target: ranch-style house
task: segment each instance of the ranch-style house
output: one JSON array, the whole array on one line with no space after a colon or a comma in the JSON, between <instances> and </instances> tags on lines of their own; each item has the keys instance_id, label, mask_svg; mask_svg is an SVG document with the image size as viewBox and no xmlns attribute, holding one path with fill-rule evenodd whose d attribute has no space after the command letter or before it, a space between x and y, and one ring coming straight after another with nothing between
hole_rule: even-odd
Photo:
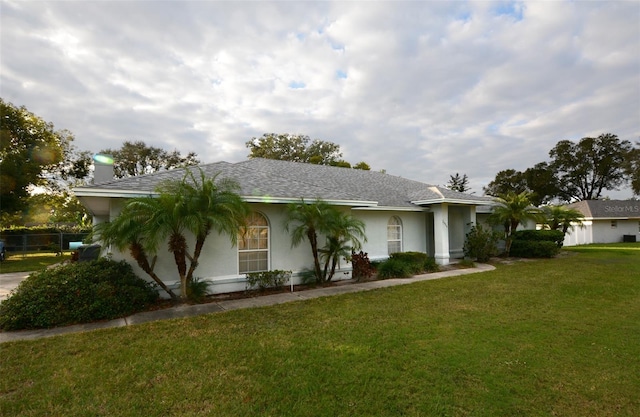
<instances>
[{"instance_id":1,"label":"ranch-style house","mask_svg":"<svg viewBox=\"0 0 640 417\"><path fill-rule=\"evenodd\" d=\"M235 179L241 187L240 194L252 209L249 227L259 229L259 233L248 235L260 237L260 242L241 247L232 245L228 236L212 234L205 244L196 274L199 278L212 280L211 292L218 293L245 290L246 273L268 270L291 270L295 280L299 272L312 267L313 263L309 245L305 243L292 248L290 235L284 230L286 204L303 199L310 202L319 199L340 207L365 223L367 241L362 248L372 260L387 258L390 253L412 251L424 252L434 257L439 264L446 265L453 259L463 257L463 246L466 234L490 202L491 198L456 192L449 189L379 172L257 158L236 163L218 162L199 166L208 175ZM186 170L180 169L114 180L112 165L96 162L95 184L74 188L75 194L93 215L94 224L108 221L118 216L125 202L132 197L153 195L156 187L161 181L182 178ZM162 256L163 245L155 267L160 277L175 277L167 285L178 289L179 279L171 256ZM351 266L343 261L335 279L350 278ZM128 254L114 252L113 258L131 260ZM146 276L131 262L139 275Z\"/></svg>"}]
</instances>

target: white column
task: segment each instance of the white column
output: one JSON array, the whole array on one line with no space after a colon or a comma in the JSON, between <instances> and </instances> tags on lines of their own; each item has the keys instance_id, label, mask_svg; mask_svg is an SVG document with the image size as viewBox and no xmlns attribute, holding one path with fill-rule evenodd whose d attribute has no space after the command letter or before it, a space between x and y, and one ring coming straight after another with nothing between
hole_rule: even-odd
<instances>
[{"instance_id":1,"label":"white column","mask_svg":"<svg viewBox=\"0 0 640 417\"><path fill-rule=\"evenodd\" d=\"M434 219L434 230L435 252L435 259L438 264L443 265L449 264L450 255L449 238L449 223L448 204L444 203L433 207Z\"/></svg>"}]
</instances>

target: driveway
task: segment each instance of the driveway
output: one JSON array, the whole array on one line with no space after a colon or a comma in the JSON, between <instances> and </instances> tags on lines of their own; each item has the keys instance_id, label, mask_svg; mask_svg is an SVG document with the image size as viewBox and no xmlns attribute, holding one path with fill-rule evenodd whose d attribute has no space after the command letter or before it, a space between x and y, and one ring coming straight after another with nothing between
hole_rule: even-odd
<instances>
[{"instance_id":1,"label":"driveway","mask_svg":"<svg viewBox=\"0 0 640 417\"><path fill-rule=\"evenodd\" d=\"M11 290L17 287L31 272L19 272L17 273L6 273L0 274L0 301L1 301L7 298Z\"/></svg>"}]
</instances>

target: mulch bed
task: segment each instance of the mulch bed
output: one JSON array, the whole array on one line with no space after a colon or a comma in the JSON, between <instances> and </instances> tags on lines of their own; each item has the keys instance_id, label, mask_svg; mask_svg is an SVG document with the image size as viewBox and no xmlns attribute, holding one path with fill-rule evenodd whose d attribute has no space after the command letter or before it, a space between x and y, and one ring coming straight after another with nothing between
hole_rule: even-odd
<instances>
[{"instance_id":1,"label":"mulch bed","mask_svg":"<svg viewBox=\"0 0 640 417\"><path fill-rule=\"evenodd\" d=\"M185 304L192 305L205 304L228 300L233 300L259 297L268 295L286 293L290 292L292 288L288 285L278 288L272 288L261 290L246 290L227 293L208 295L198 302L189 301ZM333 281L323 284L304 284L294 285L294 292L304 291L313 289L330 287L348 285L379 280L375 275L370 278L357 280L353 279L337 281ZM183 303L174 301L167 299L162 299L149 307L146 311L154 311L174 307ZM459 269L465 269L470 267L456 264L450 264L445 266L440 266L438 272Z\"/></svg>"}]
</instances>

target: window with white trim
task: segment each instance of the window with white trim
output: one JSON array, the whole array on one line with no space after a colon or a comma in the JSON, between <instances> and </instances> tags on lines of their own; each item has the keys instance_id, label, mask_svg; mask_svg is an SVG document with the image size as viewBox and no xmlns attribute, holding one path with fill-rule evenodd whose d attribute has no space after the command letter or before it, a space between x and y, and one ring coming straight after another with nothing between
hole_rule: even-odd
<instances>
[{"instance_id":1,"label":"window with white trim","mask_svg":"<svg viewBox=\"0 0 640 417\"><path fill-rule=\"evenodd\" d=\"M269 227L266 217L259 213L253 211L247 219L247 226L238 234L238 257L239 273L260 272L269 270Z\"/></svg>"},{"instance_id":2,"label":"window with white trim","mask_svg":"<svg viewBox=\"0 0 640 417\"><path fill-rule=\"evenodd\" d=\"M611 220L611 227L612 229L616 229L617 227L617 220Z\"/></svg>"},{"instance_id":3,"label":"window with white trim","mask_svg":"<svg viewBox=\"0 0 640 417\"><path fill-rule=\"evenodd\" d=\"M402 222L398 217L394 216L389 219L387 227L388 254L402 252Z\"/></svg>"}]
</instances>

